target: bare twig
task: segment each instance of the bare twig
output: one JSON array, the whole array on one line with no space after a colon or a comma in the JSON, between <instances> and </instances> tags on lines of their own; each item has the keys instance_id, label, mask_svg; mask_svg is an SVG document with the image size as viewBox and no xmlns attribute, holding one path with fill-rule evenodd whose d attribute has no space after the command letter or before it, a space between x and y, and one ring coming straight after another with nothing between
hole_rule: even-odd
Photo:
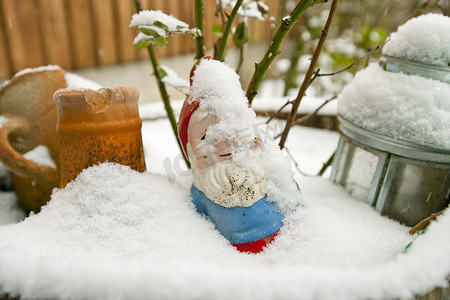
<instances>
[{"instance_id":1,"label":"bare twig","mask_svg":"<svg viewBox=\"0 0 450 300\"><path fill-rule=\"evenodd\" d=\"M329 99L324 102L311 113L307 115L295 120L294 125L298 125L306 122L317 115L318 112L326 105L330 102L337 98L337 96L333 96L333 97Z\"/></svg>"},{"instance_id":2,"label":"bare twig","mask_svg":"<svg viewBox=\"0 0 450 300\"><path fill-rule=\"evenodd\" d=\"M357 59L352 63L346 67L340 70L330 73L318 73L316 77L331 76L341 73L349 69L359 62L363 59L370 56L372 53L378 50L386 44L390 39L391 38L387 38L385 41L374 48L373 49L369 49L365 54Z\"/></svg>"},{"instance_id":3,"label":"bare twig","mask_svg":"<svg viewBox=\"0 0 450 300\"><path fill-rule=\"evenodd\" d=\"M327 21L315 50L308 70L305 76L305 78L301 86L298 94L295 100L291 111L289 115L286 123L285 128L281 137L279 145L281 149L283 148L290 130L295 120L298 110L299 106L304 95L309 85L317 62L327 37L328 33L337 10L337 7L339 3L339 0L333 0Z\"/></svg>"},{"instance_id":4,"label":"bare twig","mask_svg":"<svg viewBox=\"0 0 450 300\"><path fill-rule=\"evenodd\" d=\"M288 149L288 148L284 147L286 148L284 148L291 159L293 161L294 165L298 172L304 176L312 176L310 175L309 175L303 172L299 167L297 162L294 158L293 156Z\"/></svg>"},{"instance_id":5,"label":"bare twig","mask_svg":"<svg viewBox=\"0 0 450 300\"><path fill-rule=\"evenodd\" d=\"M170 104L170 99L166 89L165 83L162 81L162 77L161 72L158 71L159 67L159 63L156 54L152 45L147 47L150 58L151 63L153 68L153 70L157 83L160 94L163 101L167 116L169 120L174 134L180 150L183 156L185 162L188 168L190 168L190 164L185 155L182 147L180 142L178 138L178 134L177 123L174 114L173 110ZM139 12L143 9L139 0L134 0L135 7L137 12Z\"/></svg>"},{"instance_id":6,"label":"bare twig","mask_svg":"<svg viewBox=\"0 0 450 300\"><path fill-rule=\"evenodd\" d=\"M271 120L272 122L273 118L277 116L287 105L292 104L292 101L289 100L283 105L271 116L270 117L266 122L267 125Z\"/></svg>"},{"instance_id":7,"label":"bare twig","mask_svg":"<svg viewBox=\"0 0 450 300\"><path fill-rule=\"evenodd\" d=\"M446 209L445 209L441 211L430 215L429 217L421 221L410 230L409 233L412 235L418 233L425 228L431 223L431 221L435 220L435 219L446 211Z\"/></svg>"}]
</instances>

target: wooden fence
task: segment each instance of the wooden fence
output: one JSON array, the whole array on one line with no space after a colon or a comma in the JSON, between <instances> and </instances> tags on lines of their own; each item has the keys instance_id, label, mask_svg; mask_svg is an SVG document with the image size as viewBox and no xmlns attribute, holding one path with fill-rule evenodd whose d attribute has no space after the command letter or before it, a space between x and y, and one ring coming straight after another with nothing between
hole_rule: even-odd
<instances>
[{"instance_id":1,"label":"wooden fence","mask_svg":"<svg viewBox=\"0 0 450 300\"><path fill-rule=\"evenodd\" d=\"M51 64L59 65L65 69L72 69L133 61L147 58L147 51L134 49L132 45L136 30L128 27L132 15L135 11L132 0L0 0L0 78L6 78L18 71L25 68ZM176 17L194 26L194 0L141 0L144 9L159 9ZM180 54L194 51L195 44L191 36L172 36L169 41L169 45L163 49L158 49L157 53L160 57ZM209 50L212 46L215 38L211 32L211 24L220 23L219 18L215 16L215 0L205 0L205 33L206 45ZM259 22L255 22L252 26L251 42L266 40L271 34L270 25ZM277 14L279 0L265 1L272 5L273 15Z\"/></svg>"}]
</instances>

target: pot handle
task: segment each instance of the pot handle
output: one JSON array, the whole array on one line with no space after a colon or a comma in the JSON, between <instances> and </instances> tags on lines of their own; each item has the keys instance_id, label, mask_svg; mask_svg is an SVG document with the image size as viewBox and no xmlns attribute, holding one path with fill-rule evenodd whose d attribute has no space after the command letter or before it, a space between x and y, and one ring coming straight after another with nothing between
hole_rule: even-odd
<instances>
[{"instance_id":1,"label":"pot handle","mask_svg":"<svg viewBox=\"0 0 450 300\"><path fill-rule=\"evenodd\" d=\"M19 176L27 178L31 178L40 186L51 186L55 187L59 185L59 175L57 171L51 167L41 166L27 159L13 148L9 141L8 137L10 133L16 131L29 132L31 131L30 126L27 120L21 117L14 115L6 114L2 116L7 120L0 126L0 162L12 172Z\"/></svg>"}]
</instances>

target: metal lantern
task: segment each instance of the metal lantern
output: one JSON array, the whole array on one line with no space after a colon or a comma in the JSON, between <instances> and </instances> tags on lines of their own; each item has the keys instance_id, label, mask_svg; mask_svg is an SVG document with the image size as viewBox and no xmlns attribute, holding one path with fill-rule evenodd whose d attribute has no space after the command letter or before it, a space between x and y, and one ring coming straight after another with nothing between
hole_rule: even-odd
<instances>
[{"instance_id":1,"label":"metal lantern","mask_svg":"<svg viewBox=\"0 0 450 300\"><path fill-rule=\"evenodd\" d=\"M450 149L423 145L403 140L399 140L386 135L363 128L347 120L339 115L341 136L333 163L333 168L331 176L332 181L342 186L354 197L366 202L382 214L399 221L409 226L413 226L431 214L440 211L449 205L450 191ZM406 61L402 59L387 57L387 71L415 74L449 83L450 68L442 67L431 68L420 63Z\"/></svg>"}]
</instances>

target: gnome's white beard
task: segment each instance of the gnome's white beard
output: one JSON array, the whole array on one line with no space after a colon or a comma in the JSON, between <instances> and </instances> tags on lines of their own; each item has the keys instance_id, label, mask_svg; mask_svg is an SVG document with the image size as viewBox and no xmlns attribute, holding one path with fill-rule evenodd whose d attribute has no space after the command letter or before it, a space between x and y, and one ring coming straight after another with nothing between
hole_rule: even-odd
<instances>
[{"instance_id":1,"label":"gnome's white beard","mask_svg":"<svg viewBox=\"0 0 450 300\"><path fill-rule=\"evenodd\" d=\"M195 157L188 143L188 154L192 161L192 165L194 186L200 190L212 201L224 207L249 207L257 201L264 197L267 191L267 180L262 167L257 171L251 171L243 167L238 165L232 160L219 161L210 167L203 170L198 169L195 162Z\"/></svg>"}]
</instances>

